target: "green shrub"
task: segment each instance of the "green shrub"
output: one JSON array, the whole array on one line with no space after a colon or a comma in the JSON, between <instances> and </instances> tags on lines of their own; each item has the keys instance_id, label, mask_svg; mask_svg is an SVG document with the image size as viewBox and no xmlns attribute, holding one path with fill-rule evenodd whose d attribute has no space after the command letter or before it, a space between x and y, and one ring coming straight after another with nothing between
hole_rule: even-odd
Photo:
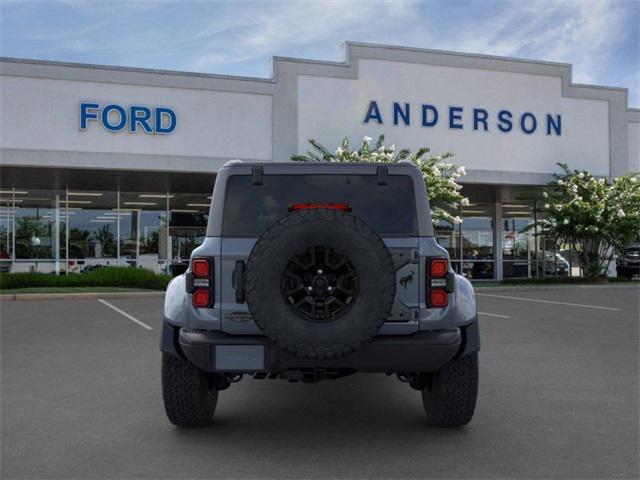
<instances>
[{"instance_id":1,"label":"green shrub","mask_svg":"<svg viewBox=\"0 0 640 480\"><path fill-rule=\"evenodd\" d=\"M149 270L126 267L105 267L81 274L59 275L40 273L0 273L0 289L13 289L35 287L92 287L96 286L109 287L122 287L164 290L171 279L168 275L157 274Z\"/></svg>"}]
</instances>

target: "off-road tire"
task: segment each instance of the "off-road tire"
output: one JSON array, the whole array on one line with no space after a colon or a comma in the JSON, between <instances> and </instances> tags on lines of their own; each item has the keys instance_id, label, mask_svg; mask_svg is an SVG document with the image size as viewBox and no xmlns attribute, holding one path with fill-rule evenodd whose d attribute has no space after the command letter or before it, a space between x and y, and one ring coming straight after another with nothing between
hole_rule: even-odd
<instances>
[{"instance_id":1,"label":"off-road tire","mask_svg":"<svg viewBox=\"0 0 640 480\"><path fill-rule=\"evenodd\" d=\"M422 398L427 417L427 422L431 425L441 427L459 427L469 423L474 413L478 389L478 353L455 359L437 371L429 375L426 386L422 391Z\"/></svg>"},{"instance_id":2,"label":"off-road tire","mask_svg":"<svg viewBox=\"0 0 640 480\"><path fill-rule=\"evenodd\" d=\"M183 427L203 427L211 424L217 403L218 391L208 378L207 374L185 359L166 354L162 354L162 385L164 405L167 416L172 424Z\"/></svg>"},{"instance_id":3,"label":"off-road tire","mask_svg":"<svg viewBox=\"0 0 640 480\"><path fill-rule=\"evenodd\" d=\"M257 241L248 259L246 272L245 289L248 307L258 326L275 345L293 355L303 358L337 358L347 355L372 339L389 316L395 297L396 281L392 258L382 239L360 218L342 211L320 208L299 211L288 215L271 226ZM358 296L346 313L328 323L318 323L305 320L292 311L281 291L281 278L292 256L298 254L315 245L321 245L335 250L346 257L353 265L358 277Z\"/></svg>"}]
</instances>

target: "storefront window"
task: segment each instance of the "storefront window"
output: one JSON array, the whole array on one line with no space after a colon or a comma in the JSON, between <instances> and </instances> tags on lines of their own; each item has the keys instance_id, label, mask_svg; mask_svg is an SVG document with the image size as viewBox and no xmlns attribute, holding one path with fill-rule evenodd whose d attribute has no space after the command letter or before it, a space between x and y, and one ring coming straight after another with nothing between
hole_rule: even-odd
<instances>
[{"instance_id":1,"label":"storefront window","mask_svg":"<svg viewBox=\"0 0 640 480\"><path fill-rule=\"evenodd\" d=\"M60 267L60 241L64 241L66 200L66 192L53 190L30 190L15 199L15 211L14 215L15 227L15 260L12 271L31 271L52 272Z\"/></svg>"},{"instance_id":2,"label":"storefront window","mask_svg":"<svg viewBox=\"0 0 640 480\"><path fill-rule=\"evenodd\" d=\"M105 192L68 190L68 252L67 267L69 272L80 272L87 271L100 266L110 266L117 265L117 244L116 219L117 192Z\"/></svg>"},{"instance_id":3,"label":"storefront window","mask_svg":"<svg viewBox=\"0 0 640 480\"><path fill-rule=\"evenodd\" d=\"M167 201L173 195L160 192L120 192L120 252L121 258L125 264L142 268L146 268L158 272L165 272L167 268L168 236L167 219Z\"/></svg>"},{"instance_id":4,"label":"storefront window","mask_svg":"<svg viewBox=\"0 0 640 480\"><path fill-rule=\"evenodd\" d=\"M508 278L526 277L535 276L536 240L535 231L532 227L534 220L532 205L522 202L510 202L502 205L502 240L503 262L503 277Z\"/></svg>"},{"instance_id":5,"label":"storefront window","mask_svg":"<svg viewBox=\"0 0 640 480\"><path fill-rule=\"evenodd\" d=\"M472 204L462 209L462 259L462 270L464 275L471 279L491 279L495 278L494 265L494 217L492 204Z\"/></svg>"},{"instance_id":6,"label":"storefront window","mask_svg":"<svg viewBox=\"0 0 640 480\"><path fill-rule=\"evenodd\" d=\"M7 272L11 271L13 255L13 223L14 217L13 198L14 194L13 190L4 190L0 192L0 272Z\"/></svg>"},{"instance_id":7,"label":"storefront window","mask_svg":"<svg viewBox=\"0 0 640 480\"><path fill-rule=\"evenodd\" d=\"M171 248L171 256L174 262L179 263L190 257L192 251L203 242L205 236L211 198L210 194L199 194L175 193L170 200L170 226Z\"/></svg>"},{"instance_id":8,"label":"storefront window","mask_svg":"<svg viewBox=\"0 0 640 480\"><path fill-rule=\"evenodd\" d=\"M451 263L455 271L459 273L461 270L461 247L461 225L443 221L438 221L434 227L434 233L439 244L447 250L449 254ZM460 216L460 212L458 209L448 208L446 210L453 216Z\"/></svg>"}]
</instances>

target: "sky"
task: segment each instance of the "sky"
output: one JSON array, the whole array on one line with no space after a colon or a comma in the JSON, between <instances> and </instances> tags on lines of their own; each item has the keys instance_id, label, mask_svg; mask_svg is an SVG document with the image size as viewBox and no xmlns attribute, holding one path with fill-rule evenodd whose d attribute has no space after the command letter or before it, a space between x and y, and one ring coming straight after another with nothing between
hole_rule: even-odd
<instances>
[{"instance_id":1,"label":"sky","mask_svg":"<svg viewBox=\"0 0 640 480\"><path fill-rule=\"evenodd\" d=\"M0 56L259 77L270 77L269 59L275 56L341 61L343 41L358 41L572 63L574 83L629 87L629 106L640 107L640 0L457 0L411 1L407 0L223 1L173 1L11 0L0 0Z\"/></svg>"}]
</instances>

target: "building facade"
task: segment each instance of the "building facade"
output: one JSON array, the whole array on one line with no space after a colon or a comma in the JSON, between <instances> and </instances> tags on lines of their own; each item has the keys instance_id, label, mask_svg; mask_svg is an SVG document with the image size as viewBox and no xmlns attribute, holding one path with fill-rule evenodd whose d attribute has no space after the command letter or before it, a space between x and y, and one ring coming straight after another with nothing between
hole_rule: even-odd
<instances>
[{"instance_id":1,"label":"building facade","mask_svg":"<svg viewBox=\"0 0 640 480\"><path fill-rule=\"evenodd\" d=\"M437 230L439 241L449 250L454 267L475 280L558 274L558 245L524 230L534 219L534 204L527 198L533 189L550 181L559 161L606 178L640 170L640 110L627 107L627 89L572 84L571 65L497 57L346 42L342 63L273 57L271 79L251 78L13 59L0 59L1 122L0 179L0 254L12 271L74 272L100 265L129 265L167 272L171 264L184 259L203 238L216 171L229 159L257 162L285 161L307 149L309 137L335 148L344 135L357 144L365 136L385 135L386 143L413 150L427 145L433 153L455 152L454 162L467 168L468 175L460 180L471 204L459 209L462 225L441 225Z\"/></svg>"}]
</instances>

